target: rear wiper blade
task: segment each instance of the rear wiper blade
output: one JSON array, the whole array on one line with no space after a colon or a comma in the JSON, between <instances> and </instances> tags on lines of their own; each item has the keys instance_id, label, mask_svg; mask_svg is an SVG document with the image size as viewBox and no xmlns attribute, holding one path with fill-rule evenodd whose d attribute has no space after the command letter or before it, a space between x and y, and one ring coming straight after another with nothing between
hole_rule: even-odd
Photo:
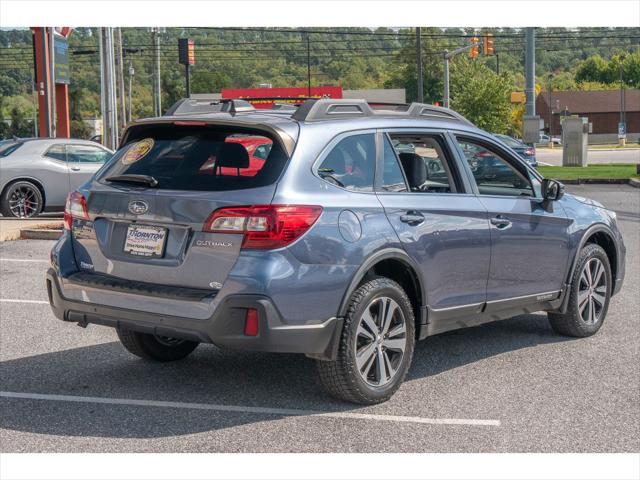
<instances>
[{"instance_id":1,"label":"rear wiper blade","mask_svg":"<svg viewBox=\"0 0 640 480\"><path fill-rule=\"evenodd\" d=\"M108 177L104 180L111 182L128 183L136 183L145 184L151 187L158 187L158 181L153 177L149 175L129 174L124 174L122 175L117 175Z\"/></svg>"}]
</instances>

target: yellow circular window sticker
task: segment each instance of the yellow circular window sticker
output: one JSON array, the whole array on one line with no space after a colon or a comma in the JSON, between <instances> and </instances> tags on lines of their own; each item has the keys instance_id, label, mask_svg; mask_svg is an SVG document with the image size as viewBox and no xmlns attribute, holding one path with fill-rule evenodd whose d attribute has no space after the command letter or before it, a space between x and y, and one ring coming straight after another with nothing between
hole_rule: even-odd
<instances>
[{"instance_id":1,"label":"yellow circular window sticker","mask_svg":"<svg viewBox=\"0 0 640 480\"><path fill-rule=\"evenodd\" d=\"M121 162L126 165L129 165L134 163L145 157L154 146L154 140L151 138L147 138L134 143L133 143L122 157Z\"/></svg>"}]
</instances>

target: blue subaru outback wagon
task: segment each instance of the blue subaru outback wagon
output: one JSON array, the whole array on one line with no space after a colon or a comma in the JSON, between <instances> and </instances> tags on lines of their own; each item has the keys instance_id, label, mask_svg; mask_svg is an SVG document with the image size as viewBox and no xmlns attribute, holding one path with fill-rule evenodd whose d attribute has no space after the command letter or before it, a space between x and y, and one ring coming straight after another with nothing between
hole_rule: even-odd
<instances>
[{"instance_id":1,"label":"blue subaru outback wagon","mask_svg":"<svg viewBox=\"0 0 640 480\"><path fill-rule=\"evenodd\" d=\"M165 117L137 121L125 131L119 151L91 180L69 196L65 213L65 233L53 248L46 280L51 308L61 321L114 326L125 349L144 359L166 362L183 359L201 343L246 350L301 353L316 359L321 381L331 395L351 402L370 404L385 401L398 389L408 371L416 341L434 334L537 311L547 311L551 327L560 334L583 338L596 333L603 324L611 296L620 291L625 271L625 249L614 213L597 202L566 194L561 183L543 178L514 151L451 110L420 104L375 107L362 100L308 100L296 109L255 110L245 102L233 100L205 104L186 99L173 106Z\"/></svg>"}]
</instances>

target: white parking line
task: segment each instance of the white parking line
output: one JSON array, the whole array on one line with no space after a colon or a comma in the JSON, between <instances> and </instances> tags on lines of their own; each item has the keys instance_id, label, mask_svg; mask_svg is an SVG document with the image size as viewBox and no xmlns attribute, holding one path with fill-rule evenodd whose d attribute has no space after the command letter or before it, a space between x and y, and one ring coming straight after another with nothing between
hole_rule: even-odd
<instances>
[{"instance_id":1,"label":"white parking line","mask_svg":"<svg viewBox=\"0 0 640 480\"><path fill-rule=\"evenodd\" d=\"M4 258L0 258L0 262L14 262L35 263L50 263L50 261L48 260L34 259L22 259Z\"/></svg>"},{"instance_id":2,"label":"white parking line","mask_svg":"<svg viewBox=\"0 0 640 480\"><path fill-rule=\"evenodd\" d=\"M1 299L0 297L0 302L11 303L18 303L39 304L49 304L49 302L47 301L34 300L20 299Z\"/></svg>"},{"instance_id":3,"label":"white parking line","mask_svg":"<svg viewBox=\"0 0 640 480\"><path fill-rule=\"evenodd\" d=\"M476 419L437 418L354 413L348 412L326 412L311 410L258 407L214 404L127 399L61 395L14 392L4 392L0 392L0 397L35 400L116 405L150 407L189 409L255 414L293 416L306 416L364 420L422 424L448 425L487 426L497 427L501 425L500 420Z\"/></svg>"}]
</instances>

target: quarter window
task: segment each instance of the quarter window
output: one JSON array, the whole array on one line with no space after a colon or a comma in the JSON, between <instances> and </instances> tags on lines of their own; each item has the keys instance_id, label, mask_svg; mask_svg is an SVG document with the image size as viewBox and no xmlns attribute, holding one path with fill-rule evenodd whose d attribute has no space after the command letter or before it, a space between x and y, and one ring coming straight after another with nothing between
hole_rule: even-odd
<instances>
[{"instance_id":1,"label":"quarter window","mask_svg":"<svg viewBox=\"0 0 640 480\"><path fill-rule=\"evenodd\" d=\"M330 152L317 170L318 175L323 179L328 182L348 190L366 192L373 191L376 151L374 134L360 134L349 136L341 140Z\"/></svg>"},{"instance_id":2,"label":"quarter window","mask_svg":"<svg viewBox=\"0 0 640 480\"><path fill-rule=\"evenodd\" d=\"M396 155L394 148L386 135L384 136L383 159L382 186L383 191L400 192L406 192L407 188L404 176Z\"/></svg>"},{"instance_id":3,"label":"quarter window","mask_svg":"<svg viewBox=\"0 0 640 480\"><path fill-rule=\"evenodd\" d=\"M57 144L59 145L54 145L49 148L46 153L45 156L61 161L65 162L66 160L65 146L61 144Z\"/></svg>"},{"instance_id":4,"label":"quarter window","mask_svg":"<svg viewBox=\"0 0 640 480\"><path fill-rule=\"evenodd\" d=\"M479 193L485 195L510 196L534 196L530 181L520 172L501 156L492 150L472 141L459 139L458 143L463 152L473 174Z\"/></svg>"},{"instance_id":5,"label":"quarter window","mask_svg":"<svg viewBox=\"0 0 640 480\"><path fill-rule=\"evenodd\" d=\"M68 161L72 163L103 163L111 157L110 153L100 148L87 145L67 145L68 157Z\"/></svg>"}]
</instances>

